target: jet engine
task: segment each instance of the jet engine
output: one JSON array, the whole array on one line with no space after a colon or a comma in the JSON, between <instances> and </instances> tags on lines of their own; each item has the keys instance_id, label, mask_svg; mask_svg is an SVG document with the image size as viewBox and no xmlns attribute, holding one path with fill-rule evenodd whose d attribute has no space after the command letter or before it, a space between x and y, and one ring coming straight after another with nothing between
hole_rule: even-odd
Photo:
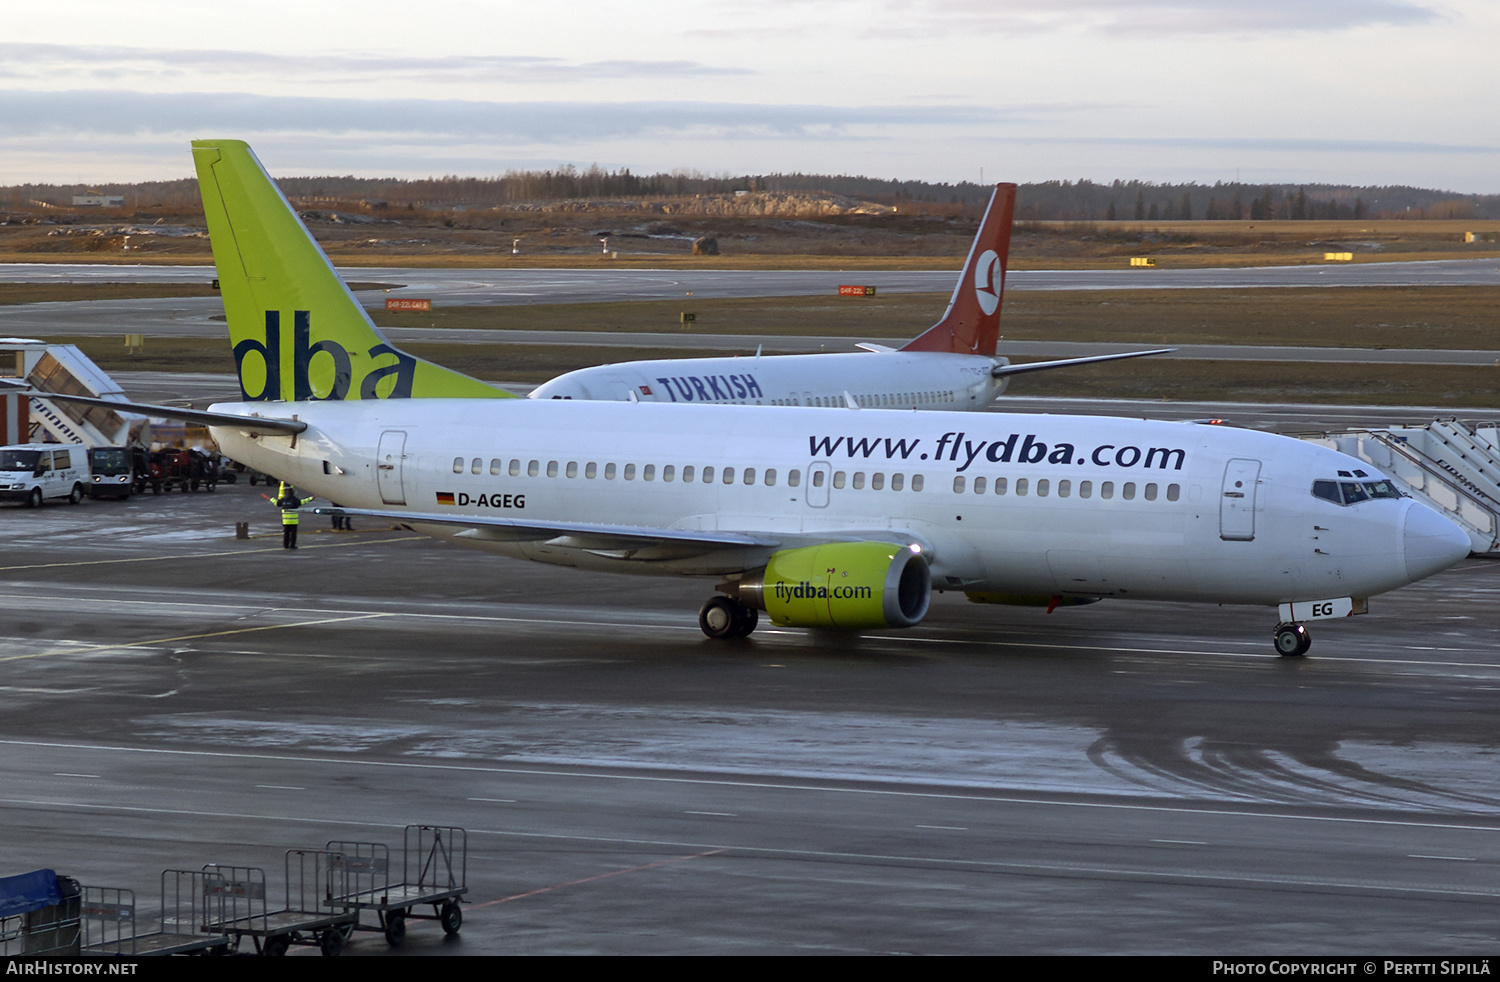
<instances>
[{"instance_id":1,"label":"jet engine","mask_svg":"<svg viewBox=\"0 0 1500 982\"><path fill-rule=\"evenodd\" d=\"M913 626L922 620L929 608L932 585L930 569L918 547L881 542L843 542L774 552L765 568L748 573L736 583L720 587L748 607L766 611L776 625L841 629Z\"/></svg>"}]
</instances>

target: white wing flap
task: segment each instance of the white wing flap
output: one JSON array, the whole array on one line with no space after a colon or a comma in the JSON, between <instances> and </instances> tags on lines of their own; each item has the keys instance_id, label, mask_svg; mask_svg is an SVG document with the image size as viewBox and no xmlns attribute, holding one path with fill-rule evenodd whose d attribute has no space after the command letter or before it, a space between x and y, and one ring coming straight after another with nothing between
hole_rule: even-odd
<instances>
[{"instance_id":1,"label":"white wing flap","mask_svg":"<svg viewBox=\"0 0 1500 982\"><path fill-rule=\"evenodd\" d=\"M750 533L678 530L619 525L522 520L509 518L371 509L319 507L310 510L317 515L344 514L388 519L406 524L441 525L465 528L457 537L502 542L546 542L562 547L598 552L632 552L652 547L670 544L708 549L757 547L774 548L783 545L780 539Z\"/></svg>"},{"instance_id":2,"label":"white wing flap","mask_svg":"<svg viewBox=\"0 0 1500 982\"><path fill-rule=\"evenodd\" d=\"M409 525L439 525L461 528L454 538L498 542L534 542L616 558L649 561L678 559L720 551L749 549L766 552L832 542L881 541L922 547L931 555L933 546L922 537L897 530L840 530L777 534L748 531L703 531L587 523L573 523L439 513L425 513L380 509L322 507L308 509L312 514L363 516L390 520Z\"/></svg>"}]
</instances>

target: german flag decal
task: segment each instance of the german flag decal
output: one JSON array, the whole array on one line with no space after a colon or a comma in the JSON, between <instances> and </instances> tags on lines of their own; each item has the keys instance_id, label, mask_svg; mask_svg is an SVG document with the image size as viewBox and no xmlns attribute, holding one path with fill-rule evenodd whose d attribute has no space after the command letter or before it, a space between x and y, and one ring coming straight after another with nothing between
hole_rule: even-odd
<instances>
[{"instance_id":1,"label":"german flag decal","mask_svg":"<svg viewBox=\"0 0 1500 982\"><path fill-rule=\"evenodd\" d=\"M439 505L453 506L456 505L455 497L454 493L448 492L436 492L436 498Z\"/></svg>"}]
</instances>

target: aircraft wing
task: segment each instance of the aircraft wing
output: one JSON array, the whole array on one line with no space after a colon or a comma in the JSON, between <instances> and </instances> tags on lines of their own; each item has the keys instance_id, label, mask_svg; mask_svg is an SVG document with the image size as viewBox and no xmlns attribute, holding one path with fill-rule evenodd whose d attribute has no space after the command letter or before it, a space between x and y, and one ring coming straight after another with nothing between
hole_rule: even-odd
<instances>
[{"instance_id":1,"label":"aircraft wing","mask_svg":"<svg viewBox=\"0 0 1500 982\"><path fill-rule=\"evenodd\" d=\"M70 402L155 417L177 419L208 426L230 427L257 433L267 432L288 435L301 433L307 429L307 423L298 420L218 413L167 406L38 391L19 392L36 399ZM18 386L6 386L6 388L20 390Z\"/></svg>"},{"instance_id":2,"label":"aircraft wing","mask_svg":"<svg viewBox=\"0 0 1500 982\"><path fill-rule=\"evenodd\" d=\"M890 530L842 530L826 533L770 533L754 531L696 531L597 523L577 523L454 514L321 506L307 510L316 515L362 516L389 520L408 525L443 525L462 529L455 538L508 543L535 542L562 548L573 548L608 557L646 561L674 560L728 550L762 551L767 555L780 549L839 541L879 541L921 546L930 552L931 546L919 537Z\"/></svg>"},{"instance_id":3,"label":"aircraft wing","mask_svg":"<svg viewBox=\"0 0 1500 982\"><path fill-rule=\"evenodd\" d=\"M1178 349L1172 348L1159 349L1081 357L1077 358L1012 365L996 366L991 372L993 377L997 377L1103 362L1141 357L1168 353Z\"/></svg>"},{"instance_id":4,"label":"aircraft wing","mask_svg":"<svg viewBox=\"0 0 1500 982\"><path fill-rule=\"evenodd\" d=\"M535 542L623 558L673 559L727 549L774 549L783 545L779 538L753 533L680 530L599 523L574 523L468 515L322 506L310 509L314 514L360 516L393 520L408 525L443 525L462 528L456 538L498 542Z\"/></svg>"}]
</instances>

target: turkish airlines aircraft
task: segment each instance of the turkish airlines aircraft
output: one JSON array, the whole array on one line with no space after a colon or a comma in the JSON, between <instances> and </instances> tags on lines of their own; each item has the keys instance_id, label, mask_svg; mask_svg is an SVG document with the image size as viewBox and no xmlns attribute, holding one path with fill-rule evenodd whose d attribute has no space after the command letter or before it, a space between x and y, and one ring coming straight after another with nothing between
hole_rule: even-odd
<instances>
[{"instance_id":1,"label":"turkish airlines aircraft","mask_svg":"<svg viewBox=\"0 0 1500 982\"><path fill-rule=\"evenodd\" d=\"M532 390L529 399L576 399L753 405L975 410L984 408L1004 391L1012 375L1163 353L1171 348L1012 365L996 352L1017 185L1000 183L993 194L945 314L937 324L899 349L861 343L866 352L634 361L597 366L566 373Z\"/></svg>"},{"instance_id":2,"label":"turkish airlines aircraft","mask_svg":"<svg viewBox=\"0 0 1500 982\"><path fill-rule=\"evenodd\" d=\"M933 588L962 591L979 603L1067 605L1107 598L1263 605L1280 611L1274 646L1282 655L1301 655L1310 644L1302 621L1366 612L1367 598L1429 576L1468 555L1469 538L1456 524L1400 493L1367 463L1306 442L1224 426L1118 418L520 399L399 351L378 333L245 143L198 140L193 149L244 400L196 413L139 407L207 422L228 455L362 515L393 519L429 536L501 555L596 570L710 578L718 591L699 611L702 630L717 639L749 634L764 610L777 625L860 630L912 626L924 619Z\"/></svg>"}]
</instances>

